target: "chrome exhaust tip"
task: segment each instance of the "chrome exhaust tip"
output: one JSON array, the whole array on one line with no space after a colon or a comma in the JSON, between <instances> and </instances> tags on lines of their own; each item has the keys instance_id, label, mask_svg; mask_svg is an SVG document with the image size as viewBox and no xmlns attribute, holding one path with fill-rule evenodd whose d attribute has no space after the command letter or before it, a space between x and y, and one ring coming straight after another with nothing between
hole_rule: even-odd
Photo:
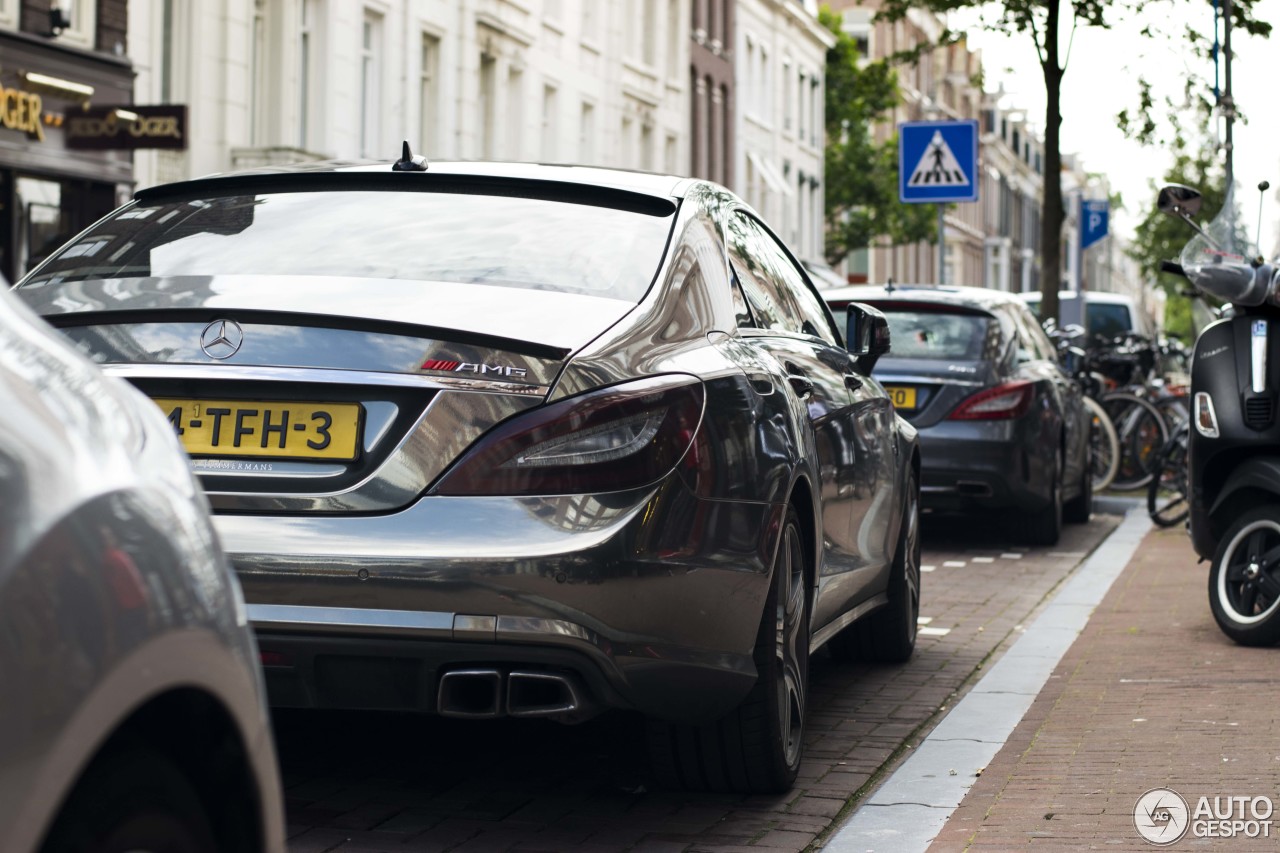
<instances>
[{"instance_id":1,"label":"chrome exhaust tip","mask_svg":"<svg viewBox=\"0 0 1280 853\"><path fill-rule=\"evenodd\" d=\"M502 716L502 673L493 669L476 669L472 670L454 670L446 672L440 676L437 692L437 711L440 715L448 717L476 719L495 718Z\"/></svg>"},{"instance_id":2,"label":"chrome exhaust tip","mask_svg":"<svg viewBox=\"0 0 1280 853\"><path fill-rule=\"evenodd\" d=\"M570 714L579 710L583 705L582 692L570 676L553 673L524 671L513 671L508 675L506 702L507 713L513 717L544 717Z\"/></svg>"}]
</instances>

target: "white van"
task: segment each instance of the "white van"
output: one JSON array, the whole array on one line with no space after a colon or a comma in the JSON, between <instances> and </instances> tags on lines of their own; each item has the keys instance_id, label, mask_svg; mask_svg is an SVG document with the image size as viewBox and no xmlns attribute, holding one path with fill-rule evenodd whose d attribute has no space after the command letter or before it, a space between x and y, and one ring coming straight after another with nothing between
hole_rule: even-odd
<instances>
[{"instance_id":1,"label":"white van","mask_svg":"<svg viewBox=\"0 0 1280 853\"><path fill-rule=\"evenodd\" d=\"M1153 340L1157 337L1157 330L1132 297L1122 294L1097 291L1085 291L1082 304L1079 291L1059 291L1059 327L1077 324L1087 329L1090 343L1099 339L1108 340L1132 333ZM1018 294L1039 317L1041 295L1037 292Z\"/></svg>"}]
</instances>

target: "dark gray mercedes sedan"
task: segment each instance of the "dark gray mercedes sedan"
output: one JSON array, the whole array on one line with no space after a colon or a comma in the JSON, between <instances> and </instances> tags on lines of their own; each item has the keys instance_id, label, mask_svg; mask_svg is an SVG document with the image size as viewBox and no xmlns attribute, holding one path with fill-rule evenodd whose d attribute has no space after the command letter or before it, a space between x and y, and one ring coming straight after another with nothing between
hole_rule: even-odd
<instances>
[{"instance_id":1,"label":"dark gray mercedes sedan","mask_svg":"<svg viewBox=\"0 0 1280 853\"><path fill-rule=\"evenodd\" d=\"M919 430L923 449L922 491L925 509L966 512L995 509L1010 517L1012 529L1033 545L1053 545L1058 541L1063 522L1087 523L1092 509L1092 472L1088 461L1090 419L1082 404L1082 390L1058 362L1056 349L1025 305L1013 294L983 288L906 285L897 287L859 286L824 291L824 296L838 316L851 304L861 311L872 304L887 316L894 341L894 353L876 366L876 375L885 383L899 411Z\"/></svg>"},{"instance_id":2,"label":"dark gray mercedes sedan","mask_svg":"<svg viewBox=\"0 0 1280 853\"><path fill-rule=\"evenodd\" d=\"M149 189L61 249L19 283L16 292L109 372L129 379L157 403L181 437L214 508L219 533L241 579L273 703L285 706L418 710L465 718L542 717L572 722L615 707L644 713L656 776L666 783L697 789L776 791L791 785L801 757L809 654L820 645L878 660L904 661L913 649L919 596L918 453L915 430L898 416L870 369L889 344L886 320L871 308L850 311L851 347L791 253L741 200L719 186L695 180L574 167L426 162L408 156L394 163L322 164L221 176Z\"/></svg>"}]
</instances>

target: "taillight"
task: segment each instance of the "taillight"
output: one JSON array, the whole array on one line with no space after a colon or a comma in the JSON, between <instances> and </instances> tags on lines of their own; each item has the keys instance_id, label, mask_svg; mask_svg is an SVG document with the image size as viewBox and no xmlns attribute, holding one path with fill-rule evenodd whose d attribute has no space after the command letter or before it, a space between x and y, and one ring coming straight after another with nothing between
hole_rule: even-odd
<instances>
[{"instance_id":1,"label":"taillight","mask_svg":"<svg viewBox=\"0 0 1280 853\"><path fill-rule=\"evenodd\" d=\"M967 399L948 416L952 420L997 420L1012 419L1022 416L1029 409L1033 394L1033 385L1030 381L1021 380L1007 383L978 392Z\"/></svg>"},{"instance_id":2,"label":"taillight","mask_svg":"<svg viewBox=\"0 0 1280 853\"><path fill-rule=\"evenodd\" d=\"M431 493L454 496L497 495L512 496L570 494L616 491L650 485L671 472L687 452L701 422L704 400L703 383L688 375L664 375L613 386L542 407L505 422L481 438L438 483Z\"/></svg>"}]
</instances>

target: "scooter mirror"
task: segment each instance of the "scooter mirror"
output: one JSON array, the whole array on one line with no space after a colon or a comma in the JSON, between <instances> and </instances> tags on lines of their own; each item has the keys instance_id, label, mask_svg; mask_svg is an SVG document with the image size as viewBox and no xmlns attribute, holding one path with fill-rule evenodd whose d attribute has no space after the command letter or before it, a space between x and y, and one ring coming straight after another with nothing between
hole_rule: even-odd
<instances>
[{"instance_id":1,"label":"scooter mirror","mask_svg":"<svg viewBox=\"0 0 1280 853\"><path fill-rule=\"evenodd\" d=\"M1199 212L1202 201L1201 193L1196 189L1182 185L1172 184L1161 188L1158 195L1157 207L1160 212L1180 218L1187 219L1193 217Z\"/></svg>"}]
</instances>

